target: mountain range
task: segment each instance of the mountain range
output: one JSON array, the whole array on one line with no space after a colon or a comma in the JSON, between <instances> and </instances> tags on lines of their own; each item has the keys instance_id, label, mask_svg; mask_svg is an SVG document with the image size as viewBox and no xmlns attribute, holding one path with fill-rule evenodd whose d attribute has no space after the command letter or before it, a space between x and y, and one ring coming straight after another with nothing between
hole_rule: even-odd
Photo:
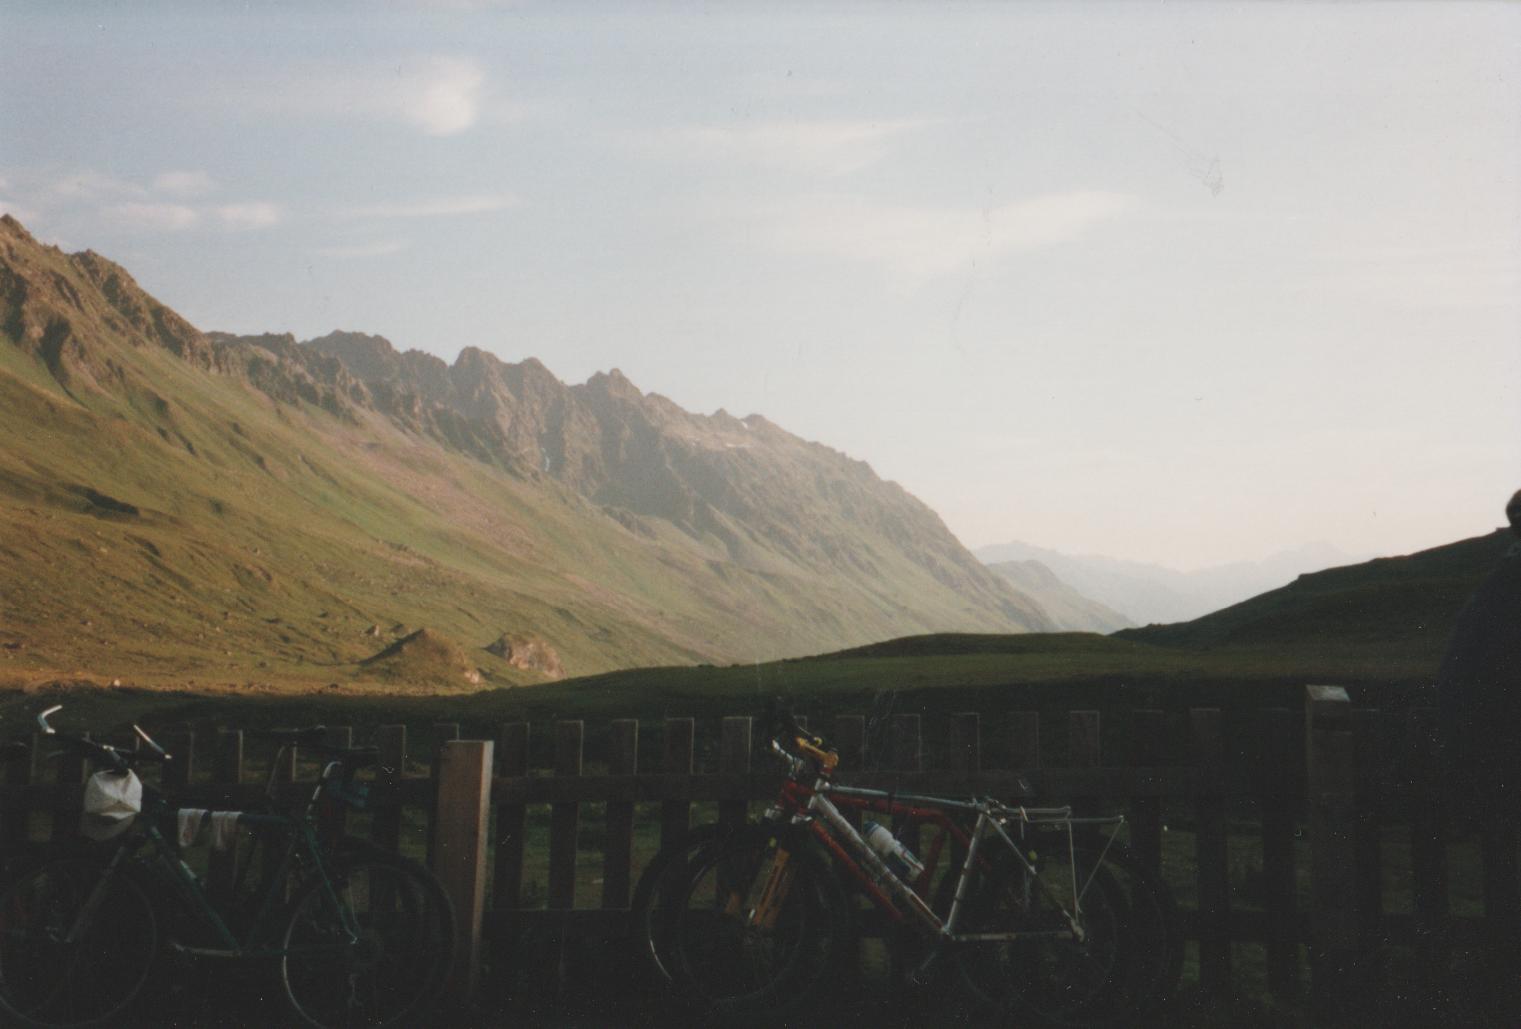
<instances>
[{"instance_id":1,"label":"mountain range","mask_svg":"<svg viewBox=\"0 0 1521 1029\"><path fill-rule=\"evenodd\" d=\"M1010 562L1036 562L1081 596L1120 617L1113 629L1154 623L1167 624L1188 621L1289 583L1298 575L1367 559L1347 554L1327 543L1309 544L1274 554L1257 562L1237 562L1185 572L1164 566L1097 555L1073 555L1016 541L978 548L975 555L998 570Z\"/></svg>"},{"instance_id":2,"label":"mountain range","mask_svg":"<svg viewBox=\"0 0 1521 1029\"><path fill-rule=\"evenodd\" d=\"M302 343L289 334L243 335L201 331L137 285L127 270L91 251L69 254L38 242L9 215L0 218L0 557L0 681L29 682L71 678L222 687L517 683L650 663L747 662L852 646L896 635L946 630L1019 633L1056 627L1037 599L974 559L927 506L856 459L792 435L758 415L694 414L608 370L579 385L563 384L537 359L511 363L469 346L452 363L363 333L337 332Z\"/></svg>"}]
</instances>

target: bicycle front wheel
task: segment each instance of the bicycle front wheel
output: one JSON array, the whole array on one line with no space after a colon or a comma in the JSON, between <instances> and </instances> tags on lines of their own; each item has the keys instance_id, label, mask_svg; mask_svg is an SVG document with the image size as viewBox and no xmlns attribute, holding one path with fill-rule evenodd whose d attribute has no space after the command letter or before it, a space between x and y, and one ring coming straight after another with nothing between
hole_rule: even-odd
<instances>
[{"instance_id":1,"label":"bicycle front wheel","mask_svg":"<svg viewBox=\"0 0 1521 1029\"><path fill-rule=\"evenodd\" d=\"M298 893L290 909L283 938L280 965L281 982L289 1005L306 1024L319 1027L377 1027L418 1024L439 996L452 963L454 924L452 907L435 878L414 863L396 857L362 856L343 860L305 885Z\"/></svg>"},{"instance_id":2,"label":"bicycle front wheel","mask_svg":"<svg viewBox=\"0 0 1521 1029\"><path fill-rule=\"evenodd\" d=\"M148 981L159 952L159 933L153 905L144 889L121 867L109 871L105 864L84 859L54 859L19 876L0 895L0 1012L8 1023L40 1027L87 1027L117 1022L131 1006Z\"/></svg>"},{"instance_id":3,"label":"bicycle front wheel","mask_svg":"<svg viewBox=\"0 0 1521 1029\"><path fill-rule=\"evenodd\" d=\"M782 827L758 824L697 851L689 864L685 884L671 892L664 920L671 928L668 946L674 985L705 1015L722 1024L771 1023L803 1008L850 950L850 905L835 875L810 844L807 835Z\"/></svg>"}]
</instances>

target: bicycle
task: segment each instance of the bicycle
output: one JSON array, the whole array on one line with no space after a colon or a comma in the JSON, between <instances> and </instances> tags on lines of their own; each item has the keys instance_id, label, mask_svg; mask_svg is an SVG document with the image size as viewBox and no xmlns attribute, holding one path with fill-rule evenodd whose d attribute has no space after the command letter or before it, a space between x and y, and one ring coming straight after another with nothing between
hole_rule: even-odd
<instances>
[{"instance_id":1,"label":"bicycle","mask_svg":"<svg viewBox=\"0 0 1521 1029\"><path fill-rule=\"evenodd\" d=\"M653 964L688 1001L706 1014L727 1021L769 1021L805 1010L854 948L853 909L843 887L848 881L886 916L911 981L930 982L951 966L974 1010L1027 1025L1086 1026L1138 1022L1158 1006L1178 980L1181 946L1170 896L1117 842L1123 816L1079 817L1068 807L1011 806L989 798L954 799L845 786L832 780L839 757L821 737L804 732L790 716L773 714L772 750L788 771L776 801L761 822L727 834L712 831L670 856L653 892L659 896L642 928ZM922 861L883 827L856 828L846 811L932 827L936 834ZM956 857L936 883L937 868L949 849Z\"/></svg>"},{"instance_id":2,"label":"bicycle","mask_svg":"<svg viewBox=\"0 0 1521 1029\"><path fill-rule=\"evenodd\" d=\"M317 813L334 805L360 806L365 796L353 773L379 764L375 747L328 747L317 729L261 732L282 747L305 746L324 756L324 767L310 796L292 813L269 810L241 812L236 825L250 831L266 858L244 863L229 901L217 903L179 854L176 810L160 789L141 785L141 812L114 839L46 858L11 881L0 896L0 1016L33 1027L77 1027L117 1024L145 995L166 953L195 957L273 964L281 994L295 1018L310 1027L411 1025L438 999L452 962L454 930L453 908L436 880L420 865L361 840L319 831ZM138 749L128 750L57 732L48 722L55 705L36 719L45 739L84 757L104 775L135 778L135 767L172 761L172 757L137 725ZM273 769L266 794L273 797Z\"/></svg>"}]
</instances>

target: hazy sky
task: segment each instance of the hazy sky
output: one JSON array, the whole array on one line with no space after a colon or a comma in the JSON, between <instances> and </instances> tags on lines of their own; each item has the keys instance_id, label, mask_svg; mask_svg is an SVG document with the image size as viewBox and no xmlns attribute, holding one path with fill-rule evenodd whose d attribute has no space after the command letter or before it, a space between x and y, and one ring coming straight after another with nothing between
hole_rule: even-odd
<instances>
[{"instance_id":1,"label":"hazy sky","mask_svg":"<svg viewBox=\"0 0 1521 1029\"><path fill-rule=\"evenodd\" d=\"M1194 567L1322 540L1355 552L1401 553L1491 529L1521 474L1521 5L1246 4L488 4L6 4L0 11L0 203L46 241L104 252L201 328L243 332L365 330L450 359L467 344L516 360L535 355L569 382L610 367L693 410L756 413L862 459L927 501L969 546L1008 540Z\"/></svg>"}]
</instances>

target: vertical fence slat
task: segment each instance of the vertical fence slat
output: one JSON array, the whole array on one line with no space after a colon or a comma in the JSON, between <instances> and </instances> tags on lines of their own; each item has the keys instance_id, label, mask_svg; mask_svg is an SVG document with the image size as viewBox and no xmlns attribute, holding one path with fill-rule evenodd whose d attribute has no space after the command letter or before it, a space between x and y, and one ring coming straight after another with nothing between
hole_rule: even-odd
<instances>
[{"instance_id":1,"label":"vertical fence slat","mask_svg":"<svg viewBox=\"0 0 1521 1029\"><path fill-rule=\"evenodd\" d=\"M1134 799L1131 804L1130 817L1131 821L1130 840L1131 851L1144 868L1156 875L1161 869L1161 797L1145 796ZM1165 764L1164 713L1156 709L1142 709L1131 712L1131 724L1127 734L1131 742L1129 760L1133 767L1155 768Z\"/></svg>"},{"instance_id":2,"label":"vertical fence slat","mask_svg":"<svg viewBox=\"0 0 1521 1029\"><path fill-rule=\"evenodd\" d=\"M1102 766L1101 723L1100 712L1093 710L1074 710L1068 712L1068 766L1074 768L1093 768Z\"/></svg>"},{"instance_id":3,"label":"vertical fence slat","mask_svg":"<svg viewBox=\"0 0 1521 1029\"><path fill-rule=\"evenodd\" d=\"M328 820L325 827L335 838L342 835L346 830L348 818L348 806L340 803L332 805L328 808L325 816ZM353 745L353 731L351 726L331 726L326 729L323 742L329 747L347 749ZM325 755L323 761L327 760Z\"/></svg>"},{"instance_id":4,"label":"vertical fence slat","mask_svg":"<svg viewBox=\"0 0 1521 1029\"><path fill-rule=\"evenodd\" d=\"M1351 711L1351 730L1353 735L1355 810L1353 827L1355 860L1358 871L1356 909L1360 951L1370 952L1381 942L1383 923L1381 825L1379 794L1382 777L1382 718L1379 709L1356 708Z\"/></svg>"},{"instance_id":5,"label":"vertical fence slat","mask_svg":"<svg viewBox=\"0 0 1521 1029\"><path fill-rule=\"evenodd\" d=\"M1443 801L1438 785L1444 775L1438 761L1436 712L1430 708L1413 709L1409 716L1407 743L1411 781L1411 883L1418 952L1424 959L1433 960L1444 950L1448 909L1448 882L1446 852L1446 822Z\"/></svg>"},{"instance_id":6,"label":"vertical fence slat","mask_svg":"<svg viewBox=\"0 0 1521 1029\"><path fill-rule=\"evenodd\" d=\"M866 770L866 742L865 717L858 715L838 715L835 720L834 743L839 754L841 770L848 775ZM862 821L861 813L853 809L846 809L842 813L855 828L859 829Z\"/></svg>"},{"instance_id":7,"label":"vertical fence slat","mask_svg":"<svg viewBox=\"0 0 1521 1029\"><path fill-rule=\"evenodd\" d=\"M54 807L52 815L51 840L56 843L77 838L82 802L82 792L73 791L60 798L60 803ZM84 783L89 773L88 765L82 754L66 750L56 761L56 781L59 786L78 786ZM88 740L91 734L85 732L78 735Z\"/></svg>"},{"instance_id":8,"label":"vertical fence slat","mask_svg":"<svg viewBox=\"0 0 1521 1029\"><path fill-rule=\"evenodd\" d=\"M948 754L948 768L954 771L973 774L981 771L980 729L980 718L977 712L962 712L951 715Z\"/></svg>"},{"instance_id":9,"label":"vertical fence slat","mask_svg":"<svg viewBox=\"0 0 1521 1029\"><path fill-rule=\"evenodd\" d=\"M751 718L743 716L730 716L722 719L720 740L719 771L725 774L747 775L751 768ZM719 801L719 824L726 827L737 827L745 822L748 809L748 799L736 797Z\"/></svg>"},{"instance_id":10,"label":"vertical fence slat","mask_svg":"<svg viewBox=\"0 0 1521 1029\"><path fill-rule=\"evenodd\" d=\"M496 849L493 886L493 905L496 910L509 911L521 906L522 881L526 827L526 806L521 804L503 804L498 807L496 815ZM501 774L508 779L525 777L528 771L529 726L526 722L504 724L500 732Z\"/></svg>"},{"instance_id":11,"label":"vertical fence slat","mask_svg":"<svg viewBox=\"0 0 1521 1029\"><path fill-rule=\"evenodd\" d=\"M217 785L234 786L243 782L244 747L243 732L239 730L221 730L217 733L213 764L213 780ZM230 898L237 878L239 859L238 848L235 844L226 850L212 850L209 856L207 874L208 888L214 897L225 899Z\"/></svg>"},{"instance_id":12,"label":"vertical fence slat","mask_svg":"<svg viewBox=\"0 0 1521 1029\"><path fill-rule=\"evenodd\" d=\"M922 770L923 759L922 722L920 715L911 713L893 715L891 720L888 755L891 769L898 771L915 772ZM909 850L917 855L922 853L920 826L895 820L891 830ZM895 952L892 959L894 981L900 981L906 972L899 954Z\"/></svg>"},{"instance_id":13,"label":"vertical fence slat","mask_svg":"<svg viewBox=\"0 0 1521 1029\"><path fill-rule=\"evenodd\" d=\"M194 770L195 732L187 730L162 734L161 743L173 758L163 766L162 783L167 791L183 790L190 783Z\"/></svg>"},{"instance_id":14,"label":"vertical fence slat","mask_svg":"<svg viewBox=\"0 0 1521 1029\"><path fill-rule=\"evenodd\" d=\"M634 805L632 801L609 801L606 806L606 844L604 854L602 908L624 908L629 905L631 889L631 871L634 830ZM635 775L637 769L638 721L631 719L619 719L612 723L610 738L609 773L613 775Z\"/></svg>"},{"instance_id":15,"label":"vertical fence slat","mask_svg":"<svg viewBox=\"0 0 1521 1029\"><path fill-rule=\"evenodd\" d=\"M453 904L456 922L456 950L446 994L451 1004L468 1011L479 980L481 942L486 875L486 851L493 753L493 741L448 741L441 746L437 761L436 838L431 867Z\"/></svg>"},{"instance_id":16,"label":"vertical fence slat","mask_svg":"<svg viewBox=\"0 0 1521 1029\"><path fill-rule=\"evenodd\" d=\"M298 755L296 745L278 748L271 758L271 767L268 774L271 787L276 791L276 797L281 796L283 790L295 781ZM283 849L279 846L266 843L259 848L262 854L261 870L266 880L275 875L283 858ZM178 754L171 749L170 753L178 760ZM168 765L164 773L168 775Z\"/></svg>"},{"instance_id":17,"label":"vertical fence slat","mask_svg":"<svg viewBox=\"0 0 1521 1029\"><path fill-rule=\"evenodd\" d=\"M1301 778L1293 773L1295 733L1294 713L1284 708L1263 710L1259 716L1263 758L1260 788L1264 904L1269 934L1266 949L1268 988L1277 996L1291 996L1297 993L1299 977L1297 893L1295 870L1295 805L1289 789L1298 786Z\"/></svg>"},{"instance_id":18,"label":"vertical fence slat","mask_svg":"<svg viewBox=\"0 0 1521 1029\"><path fill-rule=\"evenodd\" d=\"M442 752L446 743L460 739L460 727L458 723L450 722L439 722L432 725L432 746L429 763L429 775L436 785L440 767ZM426 834L428 862L431 864L435 851L438 813L435 807L427 813Z\"/></svg>"},{"instance_id":19,"label":"vertical fence slat","mask_svg":"<svg viewBox=\"0 0 1521 1029\"><path fill-rule=\"evenodd\" d=\"M1034 711L1015 711L1010 714L1009 757L1009 769L1016 771L1037 769L1041 767L1041 754L1039 742L1040 732L1040 720L1039 713Z\"/></svg>"},{"instance_id":20,"label":"vertical fence slat","mask_svg":"<svg viewBox=\"0 0 1521 1029\"><path fill-rule=\"evenodd\" d=\"M386 776L378 776L374 786L374 811L371 824L371 838L377 844L389 850L396 851L400 849L402 815L399 784L405 772L407 756L407 728L404 723L378 726L375 732L375 744L379 753L379 762L382 768L394 770L388 782Z\"/></svg>"},{"instance_id":21,"label":"vertical fence slat","mask_svg":"<svg viewBox=\"0 0 1521 1029\"><path fill-rule=\"evenodd\" d=\"M41 738L38 733L22 739L27 745L25 750L18 753L5 763L5 782L7 786L22 787L29 785L34 781L39 760ZM20 848L29 841L30 809L19 807L14 810L4 812L0 825L0 848Z\"/></svg>"},{"instance_id":22,"label":"vertical fence slat","mask_svg":"<svg viewBox=\"0 0 1521 1029\"><path fill-rule=\"evenodd\" d=\"M548 907L557 910L573 909L575 896L577 836L579 824L579 805L575 802L560 802L551 805L551 816L548 885ZM556 777L574 777L582 774L584 724L578 720L567 720L556 723L554 771Z\"/></svg>"},{"instance_id":23,"label":"vertical fence slat","mask_svg":"<svg viewBox=\"0 0 1521 1029\"><path fill-rule=\"evenodd\" d=\"M1198 887L1199 972L1201 988L1208 992L1219 992L1228 989L1231 973L1228 849L1225 797L1218 791L1225 775L1225 752L1222 715L1220 709L1191 709L1190 716L1194 750L1202 787L1196 806L1196 868Z\"/></svg>"},{"instance_id":24,"label":"vertical fence slat","mask_svg":"<svg viewBox=\"0 0 1521 1029\"><path fill-rule=\"evenodd\" d=\"M664 727L664 743L663 766L666 774L676 776L691 776L693 768L694 721L690 718L667 718ZM667 800L662 803L660 844L663 849L678 846L685 837L688 829L690 804L682 800Z\"/></svg>"},{"instance_id":25,"label":"vertical fence slat","mask_svg":"<svg viewBox=\"0 0 1521 1029\"><path fill-rule=\"evenodd\" d=\"M1306 686L1306 739L1307 803L1311 857L1311 927L1310 953L1312 1001L1321 1011L1331 1011L1349 971L1358 942L1356 907L1359 887L1353 828L1356 807L1355 760L1350 699L1342 687Z\"/></svg>"}]
</instances>

